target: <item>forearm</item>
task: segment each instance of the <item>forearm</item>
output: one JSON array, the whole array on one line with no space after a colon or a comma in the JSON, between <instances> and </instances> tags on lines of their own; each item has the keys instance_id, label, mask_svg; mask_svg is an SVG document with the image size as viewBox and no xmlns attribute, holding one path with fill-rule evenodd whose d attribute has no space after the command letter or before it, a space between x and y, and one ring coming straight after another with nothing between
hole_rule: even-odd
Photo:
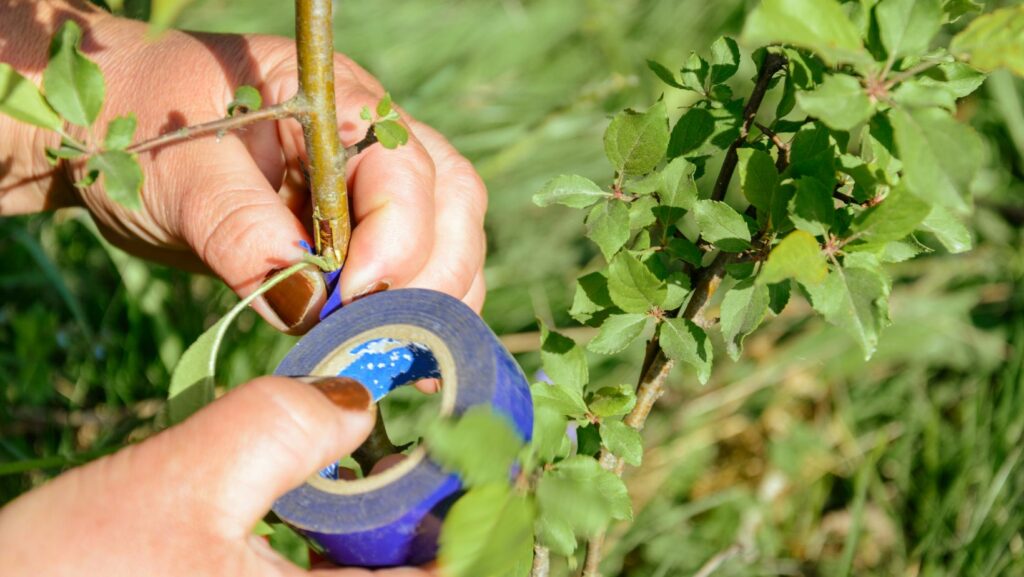
<instances>
[{"instance_id":1,"label":"forearm","mask_svg":"<svg viewBox=\"0 0 1024 577\"><path fill-rule=\"evenodd\" d=\"M45 148L58 145L60 137L56 133L21 122L0 113L0 215L23 214L65 206L73 202L73 190L67 177L62 170L49 164L45 157ZM32 2L22 2L0 9L0 61L9 65L36 85L41 87L43 71L47 63L50 38L63 22L69 19L77 21L86 33L86 42L96 49L101 47L100 21L112 17L87 3L76 1L39 0Z\"/></svg>"}]
</instances>

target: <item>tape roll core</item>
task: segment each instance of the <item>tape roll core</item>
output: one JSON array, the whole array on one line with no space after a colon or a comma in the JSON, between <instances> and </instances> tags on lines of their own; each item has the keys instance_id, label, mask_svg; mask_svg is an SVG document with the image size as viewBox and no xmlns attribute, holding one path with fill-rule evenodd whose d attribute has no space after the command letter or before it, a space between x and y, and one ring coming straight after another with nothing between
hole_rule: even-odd
<instances>
[{"instance_id":1,"label":"tape roll core","mask_svg":"<svg viewBox=\"0 0 1024 577\"><path fill-rule=\"evenodd\" d=\"M370 295L330 315L296 344L274 373L286 376L349 376L366 384L377 401L392 389L430 375L443 380L441 415L459 415L475 405L488 404L507 418L525 441L532 433L532 403L526 379L512 357L477 314L455 298L441 293L422 289L402 289ZM336 481L336 465L310 477L305 484L281 497L273 506L277 516L314 540L333 561L345 566L382 567L423 563L435 558L441 520L462 489L459 479L432 461L422 447L415 448L403 462L381 473L358 480Z\"/></svg>"}]
</instances>

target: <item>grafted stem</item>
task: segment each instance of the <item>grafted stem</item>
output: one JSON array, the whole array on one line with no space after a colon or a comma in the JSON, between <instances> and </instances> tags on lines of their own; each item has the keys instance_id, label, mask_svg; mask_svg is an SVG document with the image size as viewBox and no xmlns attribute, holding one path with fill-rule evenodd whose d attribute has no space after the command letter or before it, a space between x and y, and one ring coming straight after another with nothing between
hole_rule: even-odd
<instances>
[{"instance_id":1,"label":"grafted stem","mask_svg":"<svg viewBox=\"0 0 1024 577\"><path fill-rule=\"evenodd\" d=\"M341 145L337 127L334 82L334 58L332 0L296 0L296 33L299 74L299 95L306 107L306 113L301 117L308 159L308 170L313 203L313 225L316 250L326 261L330 268L338 268L343 264L347 255L350 233L349 211L345 175L346 151Z\"/></svg>"}]
</instances>

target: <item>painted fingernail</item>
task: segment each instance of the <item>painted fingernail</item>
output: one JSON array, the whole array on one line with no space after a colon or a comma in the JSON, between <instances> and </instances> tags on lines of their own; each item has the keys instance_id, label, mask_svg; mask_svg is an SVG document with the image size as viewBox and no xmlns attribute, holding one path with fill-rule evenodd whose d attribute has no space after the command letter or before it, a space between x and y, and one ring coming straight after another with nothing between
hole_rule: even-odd
<instances>
[{"instance_id":1,"label":"painted fingernail","mask_svg":"<svg viewBox=\"0 0 1024 577\"><path fill-rule=\"evenodd\" d=\"M369 410L373 405L372 396L366 387L357 380L346 377L335 376L331 377L305 378L300 380L307 382L318 389L337 407L350 411L360 412Z\"/></svg>"},{"instance_id":2,"label":"painted fingernail","mask_svg":"<svg viewBox=\"0 0 1024 577\"><path fill-rule=\"evenodd\" d=\"M288 332L294 334L302 334L309 330L317 321L319 310L324 301L326 289L322 276L318 271L311 267L288 277L264 294L264 299L285 326ZM276 269L267 274L265 280L269 280L282 269Z\"/></svg>"},{"instance_id":3,"label":"painted fingernail","mask_svg":"<svg viewBox=\"0 0 1024 577\"><path fill-rule=\"evenodd\" d=\"M391 286L391 282L386 280L381 280L367 286L361 291L352 296L346 303L347 304L370 295L376 293L388 290Z\"/></svg>"}]
</instances>

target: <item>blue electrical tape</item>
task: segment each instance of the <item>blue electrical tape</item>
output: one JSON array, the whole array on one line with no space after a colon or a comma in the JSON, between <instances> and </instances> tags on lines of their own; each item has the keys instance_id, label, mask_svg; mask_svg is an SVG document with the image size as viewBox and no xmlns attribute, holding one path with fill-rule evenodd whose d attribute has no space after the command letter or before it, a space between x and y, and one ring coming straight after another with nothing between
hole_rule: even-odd
<instances>
[{"instance_id":1,"label":"blue electrical tape","mask_svg":"<svg viewBox=\"0 0 1024 577\"><path fill-rule=\"evenodd\" d=\"M441 415L460 415L473 406L486 404L508 418L525 442L531 438L533 417L529 386L520 368L487 325L463 302L438 292L420 289L401 289L374 294L334 312L297 343L274 373L283 376L344 376L358 380L369 388L375 401L395 388L428 377L442 378ZM422 564L435 558L441 521L462 490L460 479L434 463L420 446L403 461L381 473L359 480L339 480L337 463L328 467L279 499L272 509L282 520L314 540L332 561L344 566L379 567Z\"/></svg>"}]
</instances>

